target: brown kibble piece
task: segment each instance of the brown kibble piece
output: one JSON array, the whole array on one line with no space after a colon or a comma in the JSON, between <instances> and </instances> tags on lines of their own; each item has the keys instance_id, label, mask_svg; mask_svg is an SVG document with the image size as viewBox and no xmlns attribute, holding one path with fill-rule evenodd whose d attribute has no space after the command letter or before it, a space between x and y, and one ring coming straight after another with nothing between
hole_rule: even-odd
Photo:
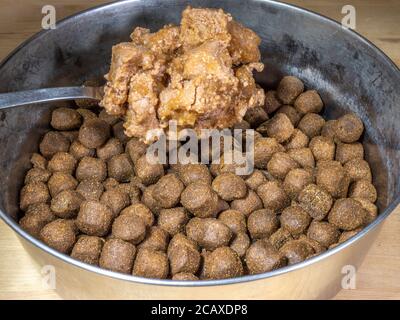
<instances>
[{"instance_id":1,"label":"brown kibble piece","mask_svg":"<svg viewBox=\"0 0 400 320\"><path fill-rule=\"evenodd\" d=\"M199 280L199 278L191 273L187 273L183 272L182 273L178 273L172 276L172 280L179 281L195 281Z\"/></svg>"},{"instance_id":2,"label":"brown kibble piece","mask_svg":"<svg viewBox=\"0 0 400 320\"><path fill-rule=\"evenodd\" d=\"M348 175L340 163L336 161L324 161L318 164L316 175L316 184L320 187L326 190L335 198L341 198L347 196L348 189L350 182L350 180Z\"/></svg>"},{"instance_id":3,"label":"brown kibble piece","mask_svg":"<svg viewBox=\"0 0 400 320\"><path fill-rule=\"evenodd\" d=\"M289 105L284 105L278 109L276 113L278 114L281 113L286 115L290 120L294 127L296 127L301 119L302 118L302 114L298 112L295 108Z\"/></svg>"},{"instance_id":4,"label":"brown kibble piece","mask_svg":"<svg viewBox=\"0 0 400 320\"><path fill-rule=\"evenodd\" d=\"M200 181L202 181L206 183L211 184L212 178L210 173L209 170L206 165L202 164L188 164L184 165L179 165L176 171L177 171L178 176L180 179L185 185L186 186L193 182Z\"/></svg>"},{"instance_id":5,"label":"brown kibble piece","mask_svg":"<svg viewBox=\"0 0 400 320\"><path fill-rule=\"evenodd\" d=\"M290 199L284 190L281 183L278 181L269 181L258 187L257 192L263 203L265 208L268 208L274 211L278 212L290 204Z\"/></svg>"},{"instance_id":6,"label":"brown kibble piece","mask_svg":"<svg viewBox=\"0 0 400 320\"><path fill-rule=\"evenodd\" d=\"M237 199L241 199L247 195L247 188L246 184L242 178L232 173L223 173L216 177L212 183L212 188L223 200L230 201Z\"/></svg>"},{"instance_id":7,"label":"brown kibble piece","mask_svg":"<svg viewBox=\"0 0 400 320\"><path fill-rule=\"evenodd\" d=\"M284 152L284 147L280 144L279 144L275 138L260 138L255 141L254 146L254 167L261 169L266 169L267 165L274 153L279 152Z\"/></svg>"},{"instance_id":8,"label":"brown kibble piece","mask_svg":"<svg viewBox=\"0 0 400 320\"><path fill-rule=\"evenodd\" d=\"M371 182L372 180L372 175L370 167L367 161L366 161L362 159L352 159L345 163L343 167L351 181L355 181L363 179L367 180Z\"/></svg>"},{"instance_id":9,"label":"brown kibble piece","mask_svg":"<svg viewBox=\"0 0 400 320\"><path fill-rule=\"evenodd\" d=\"M100 267L106 269L117 272L129 274L131 273L132 268L136 253L136 247L130 243L127 242L120 239L108 239L104 244L101 254L99 262Z\"/></svg>"},{"instance_id":10,"label":"brown kibble piece","mask_svg":"<svg viewBox=\"0 0 400 320\"><path fill-rule=\"evenodd\" d=\"M336 147L334 141L330 138L321 136L317 136L312 138L310 142L309 147L311 150L316 161L323 160L333 160L335 156L335 149Z\"/></svg>"},{"instance_id":11,"label":"brown kibble piece","mask_svg":"<svg viewBox=\"0 0 400 320\"><path fill-rule=\"evenodd\" d=\"M117 139L115 138L111 138L103 145L97 148L97 152L96 153L98 158L103 159L101 160L106 161L110 159L114 156L121 154L124 151L122 143Z\"/></svg>"},{"instance_id":12,"label":"brown kibble piece","mask_svg":"<svg viewBox=\"0 0 400 320\"><path fill-rule=\"evenodd\" d=\"M346 143L350 143L355 142L359 140L364 130L364 126L361 120L357 115L351 113L343 116L338 119L335 123L335 137L341 141Z\"/></svg>"},{"instance_id":13,"label":"brown kibble piece","mask_svg":"<svg viewBox=\"0 0 400 320\"><path fill-rule=\"evenodd\" d=\"M336 143L335 134L335 128L337 120L327 120L321 130L321 136L327 137L333 139Z\"/></svg>"},{"instance_id":14,"label":"brown kibble piece","mask_svg":"<svg viewBox=\"0 0 400 320\"><path fill-rule=\"evenodd\" d=\"M29 206L24 216L20 219L19 223L22 229L24 230L34 237L39 238L40 231L44 226L52 221L56 218L50 209L49 205L44 203L36 203L38 204L33 204Z\"/></svg>"},{"instance_id":15,"label":"brown kibble piece","mask_svg":"<svg viewBox=\"0 0 400 320\"><path fill-rule=\"evenodd\" d=\"M38 167L34 167L28 171L25 177L24 183L27 184L35 182L39 182L46 183L49 179L51 176L51 172L45 169L42 169Z\"/></svg>"},{"instance_id":16,"label":"brown kibble piece","mask_svg":"<svg viewBox=\"0 0 400 320\"><path fill-rule=\"evenodd\" d=\"M82 122L82 118L80 114L75 110L70 108L59 108L57 109L56 109L52 112L51 125L54 129L59 130L73 130L79 128Z\"/></svg>"},{"instance_id":17,"label":"brown kibble piece","mask_svg":"<svg viewBox=\"0 0 400 320\"><path fill-rule=\"evenodd\" d=\"M307 243L303 241L299 240L291 240L284 244L280 249L280 253L284 255L287 259L288 265L292 265L301 262L305 260L311 255L315 252L314 251L312 247Z\"/></svg>"},{"instance_id":18,"label":"brown kibble piece","mask_svg":"<svg viewBox=\"0 0 400 320\"><path fill-rule=\"evenodd\" d=\"M109 190L108 190L103 193L100 199L100 202L107 206L112 210L114 218L115 217L117 217L121 211L125 208L130 205L130 200L128 194L122 192L116 188L113 189Z\"/></svg>"},{"instance_id":19,"label":"brown kibble piece","mask_svg":"<svg viewBox=\"0 0 400 320\"><path fill-rule=\"evenodd\" d=\"M270 271L277 269L286 265L286 258L278 251L267 241L263 239L264 240L259 240L252 244L247 251L245 258L246 264L250 274L258 274Z\"/></svg>"},{"instance_id":20,"label":"brown kibble piece","mask_svg":"<svg viewBox=\"0 0 400 320\"><path fill-rule=\"evenodd\" d=\"M79 260L85 263L93 265L99 265L99 260L103 245L103 240L99 237L83 235L79 237L72 250L71 257L75 259Z\"/></svg>"},{"instance_id":21,"label":"brown kibble piece","mask_svg":"<svg viewBox=\"0 0 400 320\"><path fill-rule=\"evenodd\" d=\"M265 92L265 104L264 106L265 110L268 114L273 112L277 110L281 105L281 103L278 99L277 94L277 92L273 90L272 90Z\"/></svg>"},{"instance_id":22,"label":"brown kibble piece","mask_svg":"<svg viewBox=\"0 0 400 320\"><path fill-rule=\"evenodd\" d=\"M193 240L203 247L208 250L213 250L219 247L228 245L232 237L232 233L228 226L216 219L212 218L205 218L203 219L195 217L190 220L186 226L186 233L189 239Z\"/></svg>"},{"instance_id":23,"label":"brown kibble piece","mask_svg":"<svg viewBox=\"0 0 400 320\"><path fill-rule=\"evenodd\" d=\"M186 208L180 207L175 207L177 208L165 209L161 210L158 219L158 225L166 231L172 236L183 231L186 224L189 219L188 214L185 209Z\"/></svg>"},{"instance_id":24,"label":"brown kibble piece","mask_svg":"<svg viewBox=\"0 0 400 320\"><path fill-rule=\"evenodd\" d=\"M299 167L299 164L294 160L286 153L282 152L278 152L273 155L271 159L268 163L267 168L269 173L276 178L282 180L286 177L287 173L291 170Z\"/></svg>"},{"instance_id":25,"label":"brown kibble piece","mask_svg":"<svg viewBox=\"0 0 400 320\"><path fill-rule=\"evenodd\" d=\"M313 183L314 178L313 177L312 171L311 173L310 170L301 169L298 168L291 170L286 176L283 183L283 187L286 193L293 199L297 199L297 197L302 190L308 185L312 183Z\"/></svg>"},{"instance_id":26,"label":"brown kibble piece","mask_svg":"<svg viewBox=\"0 0 400 320\"><path fill-rule=\"evenodd\" d=\"M328 218L329 222L341 229L347 231L353 230L363 225L365 221L367 213L365 209L361 205L358 201L350 198L340 199L336 200L331 211L330 212Z\"/></svg>"},{"instance_id":27,"label":"brown kibble piece","mask_svg":"<svg viewBox=\"0 0 400 320\"><path fill-rule=\"evenodd\" d=\"M310 226L307 232L307 236L311 239L316 241L326 248L338 241L340 234L340 232L336 226L328 222L322 221L313 221Z\"/></svg>"},{"instance_id":28,"label":"brown kibble piece","mask_svg":"<svg viewBox=\"0 0 400 320\"><path fill-rule=\"evenodd\" d=\"M140 180L144 185L148 185L156 183L164 174L164 168L162 164L152 164L147 161L146 155L144 155L138 159L137 160L135 164L135 170L136 174Z\"/></svg>"},{"instance_id":29,"label":"brown kibble piece","mask_svg":"<svg viewBox=\"0 0 400 320\"><path fill-rule=\"evenodd\" d=\"M134 263L133 270L133 275L138 276L149 278L164 279L168 277L169 271L169 265L167 256L165 253L144 248L138 250L137 256Z\"/></svg>"},{"instance_id":30,"label":"brown kibble piece","mask_svg":"<svg viewBox=\"0 0 400 320\"><path fill-rule=\"evenodd\" d=\"M111 158L108 162L108 175L113 178L120 182L128 182L134 173L133 167L131 163L127 154L123 153L123 154L116 155Z\"/></svg>"},{"instance_id":31,"label":"brown kibble piece","mask_svg":"<svg viewBox=\"0 0 400 320\"><path fill-rule=\"evenodd\" d=\"M249 190L247 195L245 198L239 199L232 201L230 205L231 209L239 211L246 216L250 215L250 213L259 209L262 209L263 205L263 204L260 198L255 191L251 190Z\"/></svg>"},{"instance_id":32,"label":"brown kibble piece","mask_svg":"<svg viewBox=\"0 0 400 320\"><path fill-rule=\"evenodd\" d=\"M290 232L295 237L305 232L307 229L311 221L311 217L304 209L299 206L291 206L284 209L280 217L280 222L282 227Z\"/></svg>"},{"instance_id":33,"label":"brown kibble piece","mask_svg":"<svg viewBox=\"0 0 400 320\"><path fill-rule=\"evenodd\" d=\"M250 126L250 127L255 128L257 127L269 119L268 115L265 110L261 107L253 107L255 108L248 109L244 117L244 120L248 122Z\"/></svg>"},{"instance_id":34,"label":"brown kibble piece","mask_svg":"<svg viewBox=\"0 0 400 320\"><path fill-rule=\"evenodd\" d=\"M101 237L106 235L110 228L112 222L113 214L110 208L104 205L99 202L90 200L82 203L76 220L76 224L80 231L88 235L97 236Z\"/></svg>"},{"instance_id":35,"label":"brown kibble piece","mask_svg":"<svg viewBox=\"0 0 400 320\"><path fill-rule=\"evenodd\" d=\"M353 237L357 234L359 233L360 229L355 229L357 230L348 231L344 231L340 236L337 244L340 244L348 240Z\"/></svg>"},{"instance_id":36,"label":"brown kibble piece","mask_svg":"<svg viewBox=\"0 0 400 320\"><path fill-rule=\"evenodd\" d=\"M122 212L120 216L115 219L112 225L112 237L120 239L129 242L133 244L137 244L141 242L145 238L146 232L146 225L143 219L139 216Z\"/></svg>"},{"instance_id":37,"label":"brown kibble piece","mask_svg":"<svg viewBox=\"0 0 400 320\"><path fill-rule=\"evenodd\" d=\"M285 104L293 104L298 96L304 91L304 85L302 81L298 78L293 76L286 76L284 77L283 77L278 86L277 91L277 95L280 101L281 101Z\"/></svg>"},{"instance_id":38,"label":"brown kibble piece","mask_svg":"<svg viewBox=\"0 0 400 320\"><path fill-rule=\"evenodd\" d=\"M167 252L170 263L171 272L173 275L179 273L186 272L194 274L197 272L200 266L200 261L201 257L196 244L181 233L177 233L171 240L169 244Z\"/></svg>"},{"instance_id":39,"label":"brown kibble piece","mask_svg":"<svg viewBox=\"0 0 400 320\"><path fill-rule=\"evenodd\" d=\"M293 238L290 232L287 230L283 228L280 228L269 237L269 241L273 246L274 248L278 250L287 242L291 240L293 240Z\"/></svg>"},{"instance_id":40,"label":"brown kibble piece","mask_svg":"<svg viewBox=\"0 0 400 320\"><path fill-rule=\"evenodd\" d=\"M218 206L219 202L218 200L218 196L213 190L210 185L200 181L192 183L185 188L181 195L181 204L190 212L196 216L203 218L215 216L218 212Z\"/></svg>"},{"instance_id":41,"label":"brown kibble piece","mask_svg":"<svg viewBox=\"0 0 400 320\"><path fill-rule=\"evenodd\" d=\"M372 203L374 203L377 199L377 193L376 189L373 184L369 181L364 179L360 180L358 180L353 183L350 187L349 192L349 197L352 198L359 198L364 199Z\"/></svg>"},{"instance_id":42,"label":"brown kibble piece","mask_svg":"<svg viewBox=\"0 0 400 320\"><path fill-rule=\"evenodd\" d=\"M30 161L34 168L39 168L44 170L47 169L47 160L41 155L37 153L33 153L30 159Z\"/></svg>"},{"instance_id":43,"label":"brown kibble piece","mask_svg":"<svg viewBox=\"0 0 400 320\"><path fill-rule=\"evenodd\" d=\"M147 152L147 145L143 142L136 138L131 138L127 143L126 145L125 152L129 155L132 162L134 163Z\"/></svg>"},{"instance_id":44,"label":"brown kibble piece","mask_svg":"<svg viewBox=\"0 0 400 320\"><path fill-rule=\"evenodd\" d=\"M82 117L84 122L88 121L86 120L97 119L97 115L93 112L85 108L87 107L83 106L81 107L83 108L79 108L76 110ZM80 106L79 104L76 105Z\"/></svg>"},{"instance_id":45,"label":"brown kibble piece","mask_svg":"<svg viewBox=\"0 0 400 320\"><path fill-rule=\"evenodd\" d=\"M26 210L30 205L41 203L47 203L50 199L49 191L46 185L42 182L31 182L23 187L20 194L20 207L22 210Z\"/></svg>"},{"instance_id":46,"label":"brown kibble piece","mask_svg":"<svg viewBox=\"0 0 400 320\"><path fill-rule=\"evenodd\" d=\"M376 218L378 214L378 209L376 205L365 199L361 198L354 198L354 200L358 201L361 205L366 211L365 223L363 224L367 225L374 221Z\"/></svg>"},{"instance_id":47,"label":"brown kibble piece","mask_svg":"<svg viewBox=\"0 0 400 320\"><path fill-rule=\"evenodd\" d=\"M42 241L50 247L62 253L69 253L72 249L75 243L76 239L76 234L74 224L72 220L58 219L51 222L44 226L40 233L40 237Z\"/></svg>"},{"instance_id":48,"label":"brown kibble piece","mask_svg":"<svg viewBox=\"0 0 400 320\"><path fill-rule=\"evenodd\" d=\"M258 187L267 180L262 171L255 169L253 172L245 181L248 187L253 190L257 190Z\"/></svg>"},{"instance_id":49,"label":"brown kibble piece","mask_svg":"<svg viewBox=\"0 0 400 320\"><path fill-rule=\"evenodd\" d=\"M294 129L292 136L289 139L285 144L286 151L287 150L303 148L309 147L308 146L310 138L300 130L298 129Z\"/></svg>"},{"instance_id":50,"label":"brown kibble piece","mask_svg":"<svg viewBox=\"0 0 400 320\"><path fill-rule=\"evenodd\" d=\"M159 226L152 226L147 233L145 239L138 245L138 249L145 248L157 251L161 251L166 252L169 241L169 234Z\"/></svg>"},{"instance_id":51,"label":"brown kibble piece","mask_svg":"<svg viewBox=\"0 0 400 320\"><path fill-rule=\"evenodd\" d=\"M268 137L274 138L280 143L287 141L293 133L294 127L291 121L287 115L282 113L277 113L274 117L260 125L257 129L257 131L264 135L268 135Z\"/></svg>"},{"instance_id":52,"label":"brown kibble piece","mask_svg":"<svg viewBox=\"0 0 400 320\"><path fill-rule=\"evenodd\" d=\"M133 179L132 179L130 183L123 183L116 186L117 190L118 190L121 192L126 193L129 197L131 204L135 204L139 202L140 202L141 191L138 185L136 185L136 184Z\"/></svg>"},{"instance_id":53,"label":"brown kibble piece","mask_svg":"<svg viewBox=\"0 0 400 320\"><path fill-rule=\"evenodd\" d=\"M144 190L142 195L141 202L145 205L156 215L158 215L162 209L161 206L160 207L158 203L152 196L155 185L150 185Z\"/></svg>"},{"instance_id":54,"label":"brown kibble piece","mask_svg":"<svg viewBox=\"0 0 400 320\"><path fill-rule=\"evenodd\" d=\"M80 182L76 189L76 191L80 193L86 200L99 200L104 190L103 184L100 181L91 179L87 179Z\"/></svg>"},{"instance_id":55,"label":"brown kibble piece","mask_svg":"<svg viewBox=\"0 0 400 320\"><path fill-rule=\"evenodd\" d=\"M110 127L108 123L103 120L96 118L92 119L86 120L80 128L79 133L79 140L82 144L88 148L97 148L103 145L107 141L110 136Z\"/></svg>"},{"instance_id":56,"label":"brown kibble piece","mask_svg":"<svg viewBox=\"0 0 400 320\"><path fill-rule=\"evenodd\" d=\"M218 217L218 221L219 220L229 227L233 234L237 234L243 232L247 232L246 222L246 218L244 214L239 211L229 209L231 210L226 210L220 213Z\"/></svg>"},{"instance_id":57,"label":"brown kibble piece","mask_svg":"<svg viewBox=\"0 0 400 320\"><path fill-rule=\"evenodd\" d=\"M241 261L239 257L235 251L228 247L220 247L211 252L209 256L205 260L205 265L204 267L206 271L205 275L205 279L224 279L228 278L237 277L243 275L243 266Z\"/></svg>"},{"instance_id":58,"label":"brown kibble piece","mask_svg":"<svg viewBox=\"0 0 400 320\"><path fill-rule=\"evenodd\" d=\"M113 135L123 143L127 143L130 139L125 133L124 125L124 121L120 121L118 122L112 126L112 129Z\"/></svg>"},{"instance_id":59,"label":"brown kibble piece","mask_svg":"<svg viewBox=\"0 0 400 320\"><path fill-rule=\"evenodd\" d=\"M316 90L307 90L299 95L294 103L295 108L300 112L304 114L307 113L318 113L322 111L323 105L321 98Z\"/></svg>"},{"instance_id":60,"label":"brown kibble piece","mask_svg":"<svg viewBox=\"0 0 400 320\"><path fill-rule=\"evenodd\" d=\"M91 157L83 157L80 161L76 170L76 177L78 181L88 180L86 179L96 180L101 182L105 180L107 176L107 167L106 163L102 160L97 158Z\"/></svg>"},{"instance_id":61,"label":"brown kibble piece","mask_svg":"<svg viewBox=\"0 0 400 320\"><path fill-rule=\"evenodd\" d=\"M314 184L310 184L303 189L300 193L298 197L299 202L302 207L307 211L310 216L316 220L323 220L326 216L331 208L333 203L333 200L330 194L323 189Z\"/></svg>"},{"instance_id":62,"label":"brown kibble piece","mask_svg":"<svg viewBox=\"0 0 400 320\"><path fill-rule=\"evenodd\" d=\"M75 141L78 139L79 131L75 131L77 130L73 131L60 131L60 133L66 137L69 141L71 144L74 140Z\"/></svg>"},{"instance_id":63,"label":"brown kibble piece","mask_svg":"<svg viewBox=\"0 0 400 320\"><path fill-rule=\"evenodd\" d=\"M305 235L303 233L301 236L300 234L299 240L305 242L312 247L315 253L312 255L307 258L317 255L327 250L325 246L321 245L318 241L311 239Z\"/></svg>"},{"instance_id":64,"label":"brown kibble piece","mask_svg":"<svg viewBox=\"0 0 400 320\"><path fill-rule=\"evenodd\" d=\"M93 157L95 154L95 149L91 149L86 147L78 141L73 141L69 149L70 154L76 158L78 160L80 160L85 157Z\"/></svg>"},{"instance_id":65,"label":"brown kibble piece","mask_svg":"<svg viewBox=\"0 0 400 320\"><path fill-rule=\"evenodd\" d=\"M102 183L103 185L105 190L110 190L115 188L120 185L119 184L119 183L116 179L112 178L108 178Z\"/></svg>"},{"instance_id":66,"label":"brown kibble piece","mask_svg":"<svg viewBox=\"0 0 400 320\"><path fill-rule=\"evenodd\" d=\"M153 190L153 197L158 203L161 207L166 208L171 208L175 206L179 203L182 191L184 190L184 184L179 180L175 174L167 174L159 179L155 186Z\"/></svg>"},{"instance_id":67,"label":"brown kibble piece","mask_svg":"<svg viewBox=\"0 0 400 320\"><path fill-rule=\"evenodd\" d=\"M351 144L343 143L338 143L336 149L336 153L335 160L339 161L342 165L349 161L354 159L358 159L362 160L364 157L364 149L362 144L357 142L353 143L349 143Z\"/></svg>"},{"instance_id":68,"label":"brown kibble piece","mask_svg":"<svg viewBox=\"0 0 400 320\"><path fill-rule=\"evenodd\" d=\"M135 203L121 211L121 215L126 214L134 216L141 218L144 223L147 227L151 227L154 223L154 216L151 210L145 205L141 203Z\"/></svg>"},{"instance_id":69,"label":"brown kibble piece","mask_svg":"<svg viewBox=\"0 0 400 320\"><path fill-rule=\"evenodd\" d=\"M248 230L252 239L256 239L267 238L273 234L279 227L279 219L273 211L269 209L262 209L252 212L249 217L247 222Z\"/></svg>"},{"instance_id":70,"label":"brown kibble piece","mask_svg":"<svg viewBox=\"0 0 400 320\"><path fill-rule=\"evenodd\" d=\"M251 243L250 239L247 233L241 232L237 234L236 234L233 240L231 241L230 248L236 252L241 259L245 256L246 252L249 247Z\"/></svg>"},{"instance_id":71,"label":"brown kibble piece","mask_svg":"<svg viewBox=\"0 0 400 320\"><path fill-rule=\"evenodd\" d=\"M103 120L109 124L111 126L115 124L119 121L119 117L117 116L108 114L106 110L104 109L102 109L99 114L99 119Z\"/></svg>"},{"instance_id":72,"label":"brown kibble piece","mask_svg":"<svg viewBox=\"0 0 400 320\"><path fill-rule=\"evenodd\" d=\"M56 195L51 201L51 209L54 213L54 214L60 218L67 218L65 219L73 218L76 216L79 210L81 203L86 199L76 191L72 190L64 190Z\"/></svg>"},{"instance_id":73,"label":"brown kibble piece","mask_svg":"<svg viewBox=\"0 0 400 320\"><path fill-rule=\"evenodd\" d=\"M310 139L321 134L321 131L325 123L325 121L322 116L319 115L314 113L307 113L300 121L298 125L298 129L299 129L309 137Z\"/></svg>"},{"instance_id":74,"label":"brown kibble piece","mask_svg":"<svg viewBox=\"0 0 400 320\"><path fill-rule=\"evenodd\" d=\"M59 152L55 154L54 154L50 161L48 163L48 170L52 172L63 172L69 174L73 174L75 170L77 162L77 160L69 153L63 152Z\"/></svg>"},{"instance_id":75,"label":"brown kibble piece","mask_svg":"<svg viewBox=\"0 0 400 320\"><path fill-rule=\"evenodd\" d=\"M296 149L292 149L288 150L288 155L294 160L302 167L306 169L310 169L315 167L315 160L312 152L310 148L300 148Z\"/></svg>"},{"instance_id":76,"label":"brown kibble piece","mask_svg":"<svg viewBox=\"0 0 400 320\"><path fill-rule=\"evenodd\" d=\"M68 152L70 145L70 143L68 139L63 135L59 132L51 131L45 134L39 146L41 154L46 158L49 159L55 154L58 152Z\"/></svg>"}]
</instances>

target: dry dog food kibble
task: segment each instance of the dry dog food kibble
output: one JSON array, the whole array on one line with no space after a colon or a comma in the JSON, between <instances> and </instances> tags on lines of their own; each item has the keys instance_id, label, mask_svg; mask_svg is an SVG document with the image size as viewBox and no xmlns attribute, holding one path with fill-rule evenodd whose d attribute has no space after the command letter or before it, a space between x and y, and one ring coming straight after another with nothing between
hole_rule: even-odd
<instances>
[{"instance_id":1,"label":"dry dog food kibble","mask_svg":"<svg viewBox=\"0 0 400 320\"><path fill-rule=\"evenodd\" d=\"M197 182L194 182L187 186L181 195L181 202L184 207L195 216L203 218L215 216L217 214L219 205L218 196L211 187L211 186L201 181Z\"/></svg>"},{"instance_id":2,"label":"dry dog food kibble","mask_svg":"<svg viewBox=\"0 0 400 320\"><path fill-rule=\"evenodd\" d=\"M143 248L138 250L137 256L134 263L133 271L133 275L150 278L154 278L163 279L167 278L169 271L169 264L167 255L163 252L145 248Z\"/></svg>"},{"instance_id":3,"label":"dry dog food kibble","mask_svg":"<svg viewBox=\"0 0 400 320\"><path fill-rule=\"evenodd\" d=\"M57 219L45 225L40 232L40 237L42 241L52 248L63 253L69 253L72 249L75 243L76 239L76 229L73 221L64 219Z\"/></svg>"},{"instance_id":4,"label":"dry dog food kibble","mask_svg":"<svg viewBox=\"0 0 400 320\"><path fill-rule=\"evenodd\" d=\"M30 234L38 239L40 232L44 226L56 219L55 215L53 213L50 209L49 205L44 203L38 203L30 205L25 213L25 215L21 218L19 222L21 227Z\"/></svg>"},{"instance_id":5,"label":"dry dog food kibble","mask_svg":"<svg viewBox=\"0 0 400 320\"><path fill-rule=\"evenodd\" d=\"M90 200L91 201L86 201L81 204L79 212L76 221L77 226L80 231L88 235L99 236L105 236L108 232L110 228L112 221L113 215L112 210L108 207L96 201Z\"/></svg>"},{"instance_id":6,"label":"dry dog food kibble","mask_svg":"<svg viewBox=\"0 0 400 320\"><path fill-rule=\"evenodd\" d=\"M255 274L267 272L276 269L280 268L286 264L286 257L274 248L267 240L262 239L253 243L248 249L246 253L245 258L246 264L250 274Z\"/></svg>"},{"instance_id":7,"label":"dry dog food kibble","mask_svg":"<svg viewBox=\"0 0 400 320\"><path fill-rule=\"evenodd\" d=\"M204 269L206 270L204 277L206 279L223 279L241 276L243 273L243 266L241 261L239 257L235 251L228 247L219 247L209 254L209 255L205 261Z\"/></svg>"},{"instance_id":8,"label":"dry dog food kibble","mask_svg":"<svg viewBox=\"0 0 400 320\"><path fill-rule=\"evenodd\" d=\"M124 134L124 126L135 130L135 118L126 126L128 115L124 118L92 105L90 111L84 107L58 108L53 111L50 124L52 128L40 141L38 153L34 153L30 160L32 167L26 173L20 195L20 208L23 212L19 221L23 229L49 246L82 262L114 271L142 277L186 281L222 279L266 272L303 261L332 248L356 235L378 216L377 200L380 192L374 187L370 165L364 158L364 148L361 142L364 126L357 114L345 114L335 120L326 120L319 114L325 106L319 92L305 86L301 80L292 76L283 77L276 89L265 92L254 83L251 73L243 75L243 63L259 61L258 43L252 31L227 19L221 27L222 37L226 28L238 31L242 38L249 36L245 46L231 56L237 75L243 92L257 92L261 95L244 100L241 116L229 129L254 129L254 170L246 175L238 176L235 171L242 163L227 163L228 155L222 149L207 148L215 155L221 155L220 163L153 163L147 156L148 145L139 138L145 134L146 119L133 139ZM179 27L168 27L153 35L144 29L134 36L144 49L155 54L161 48L165 58L176 49L163 48L173 43L187 54L188 46L179 47ZM204 23L216 24L221 11L196 9L200 17L193 16L193 41L204 42ZM235 138L235 143L249 141L249 134L245 132ZM242 46L235 33L225 39L237 46ZM200 51L208 60L210 47ZM174 151L179 151L184 143L180 141ZM121 76L127 66L121 61ZM145 111L157 110L158 103ZM198 65L197 57L189 65ZM138 67L138 76L146 72ZM250 86L245 91L243 80ZM208 92L200 98L207 100ZM172 148L166 156L171 159ZM227 58L233 49L226 50ZM168 139L168 146L176 146ZM226 61L218 56L216 61ZM201 151L203 140L198 145ZM217 143L223 146L221 138Z\"/></svg>"},{"instance_id":9,"label":"dry dog food kibble","mask_svg":"<svg viewBox=\"0 0 400 320\"><path fill-rule=\"evenodd\" d=\"M79 140L85 147L90 148L96 148L102 146L106 142L110 135L110 127L108 123L103 120L97 118L93 118L95 119L86 120L81 127L79 131Z\"/></svg>"},{"instance_id":10,"label":"dry dog food kibble","mask_svg":"<svg viewBox=\"0 0 400 320\"><path fill-rule=\"evenodd\" d=\"M237 199L240 199L246 196L247 192L247 188L246 184L242 178L232 173L223 173L215 178L212 184L213 189L223 200L230 201Z\"/></svg>"},{"instance_id":11,"label":"dry dog food kibble","mask_svg":"<svg viewBox=\"0 0 400 320\"><path fill-rule=\"evenodd\" d=\"M197 245L194 241L189 239L181 233L177 233L171 240L168 247L167 253L170 263L171 273L173 274L185 272L188 273L196 274L199 269L200 265L201 257Z\"/></svg>"},{"instance_id":12,"label":"dry dog food kibble","mask_svg":"<svg viewBox=\"0 0 400 320\"><path fill-rule=\"evenodd\" d=\"M131 273L132 268L136 253L136 247L130 243L119 239L110 239L105 242L101 252L99 263L100 267L110 270L122 273Z\"/></svg>"},{"instance_id":13,"label":"dry dog food kibble","mask_svg":"<svg viewBox=\"0 0 400 320\"><path fill-rule=\"evenodd\" d=\"M94 265L98 265L100 256L102 250L103 244L103 239L98 237L92 236L88 236L84 235L79 237L73 248L71 253L71 257L86 263Z\"/></svg>"},{"instance_id":14,"label":"dry dog food kibble","mask_svg":"<svg viewBox=\"0 0 400 320\"><path fill-rule=\"evenodd\" d=\"M248 218L247 224L248 230L252 239L258 239L267 238L273 234L279 227L279 219L273 211L269 209L262 209L252 212Z\"/></svg>"}]
</instances>

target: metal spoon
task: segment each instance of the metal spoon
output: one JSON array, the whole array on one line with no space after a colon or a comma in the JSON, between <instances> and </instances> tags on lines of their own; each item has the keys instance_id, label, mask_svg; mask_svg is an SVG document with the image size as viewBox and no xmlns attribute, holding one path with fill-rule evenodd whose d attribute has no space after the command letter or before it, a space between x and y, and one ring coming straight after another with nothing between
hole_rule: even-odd
<instances>
[{"instance_id":1,"label":"metal spoon","mask_svg":"<svg viewBox=\"0 0 400 320\"><path fill-rule=\"evenodd\" d=\"M50 88L31 90L0 94L0 110L3 109L31 104L47 102L81 99L86 99L101 100L103 95L103 87L90 87L82 86L80 87L66 87Z\"/></svg>"}]
</instances>

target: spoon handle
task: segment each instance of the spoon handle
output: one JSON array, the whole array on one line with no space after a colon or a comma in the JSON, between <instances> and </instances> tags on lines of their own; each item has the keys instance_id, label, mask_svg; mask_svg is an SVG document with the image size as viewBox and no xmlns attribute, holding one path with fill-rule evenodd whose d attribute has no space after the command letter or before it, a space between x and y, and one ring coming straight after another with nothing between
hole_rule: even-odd
<instances>
[{"instance_id":1,"label":"spoon handle","mask_svg":"<svg viewBox=\"0 0 400 320\"><path fill-rule=\"evenodd\" d=\"M102 96L102 87L85 87L68 87L50 88L31 90L8 93L0 94L0 109L3 109L31 104L57 101L81 99L88 99L101 100Z\"/></svg>"}]
</instances>

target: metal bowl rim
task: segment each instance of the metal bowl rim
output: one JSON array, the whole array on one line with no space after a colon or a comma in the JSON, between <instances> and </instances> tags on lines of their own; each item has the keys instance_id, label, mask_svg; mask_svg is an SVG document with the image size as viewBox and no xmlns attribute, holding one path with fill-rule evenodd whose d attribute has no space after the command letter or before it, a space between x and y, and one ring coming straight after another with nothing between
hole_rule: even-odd
<instances>
[{"instance_id":1,"label":"metal bowl rim","mask_svg":"<svg viewBox=\"0 0 400 320\"><path fill-rule=\"evenodd\" d=\"M0 218L20 236L38 248L50 254L54 257L82 269L119 280L152 285L184 287L203 287L236 284L270 278L306 267L331 256L358 241L371 231L380 225L394 210L400 202L400 193L397 193L394 199L382 213L378 215L377 219L353 237L338 246L319 255L296 264L261 274L251 275L228 279L218 280L184 281L152 279L114 272L84 263L74 259L49 247L41 241L35 238L23 230L17 222L0 210ZM264 2L271 3L276 6L296 11L300 14L308 15L336 26L342 28L339 23L328 17L294 5L270 0L253 0L253 2ZM394 72L400 73L400 69L386 54L367 39L355 31L348 29L344 29L343 32L348 32L359 41L376 51ZM120 3L131 2L139 2L142 0L123 0L93 7L67 17L57 22L58 26L68 23L70 20L77 19L89 12L93 12L108 7L119 6ZM20 50L51 30L42 30L24 41L2 60L0 64L0 70Z\"/></svg>"}]
</instances>

